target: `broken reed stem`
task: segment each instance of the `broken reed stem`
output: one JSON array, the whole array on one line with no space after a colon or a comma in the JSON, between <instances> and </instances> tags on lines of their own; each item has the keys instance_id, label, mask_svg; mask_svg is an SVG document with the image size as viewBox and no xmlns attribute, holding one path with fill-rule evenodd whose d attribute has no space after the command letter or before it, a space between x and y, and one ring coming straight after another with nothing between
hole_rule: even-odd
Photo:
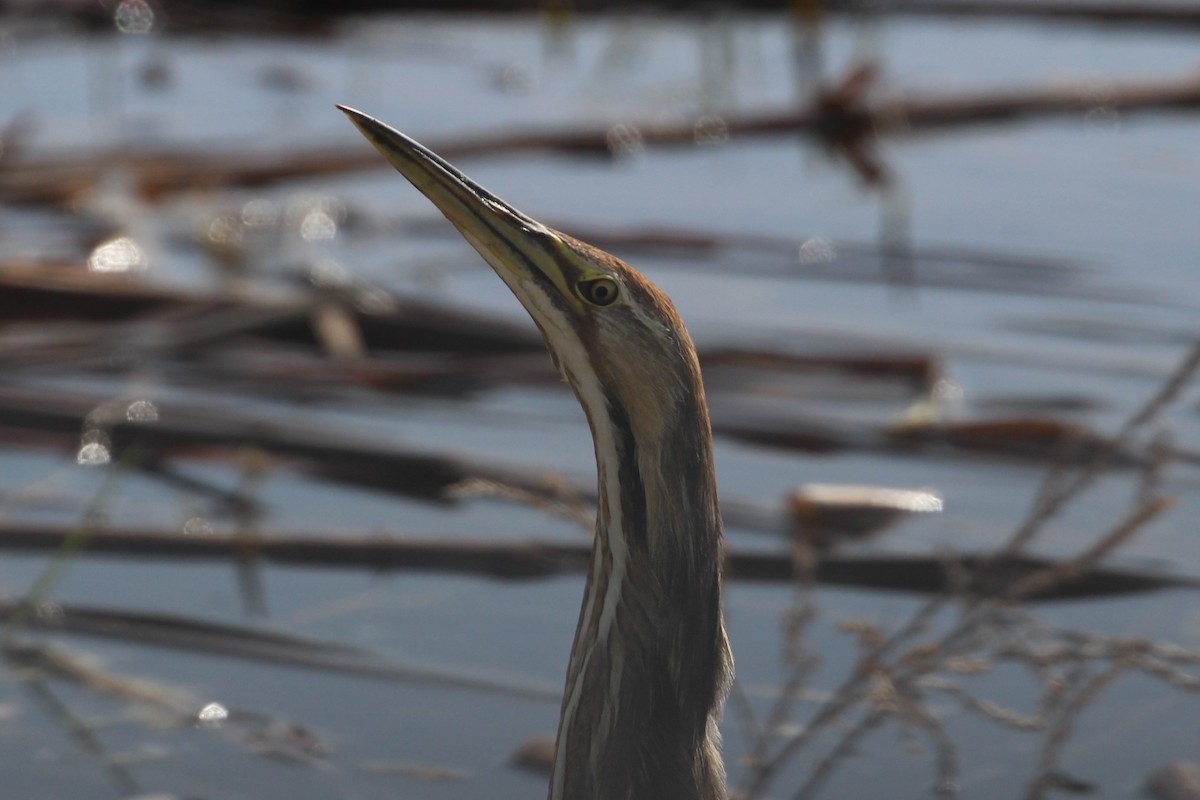
<instances>
[{"instance_id":1,"label":"broken reed stem","mask_svg":"<svg viewBox=\"0 0 1200 800\"><path fill-rule=\"evenodd\" d=\"M112 672L96 664L91 654L72 650L61 646L24 642L9 645L0 650L10 664L28 669L39 677L55 677L99 693L133 703L149 706L180 720L193 719L201 706L196 697L186 690L150 679Z\"/></svg>"},{"instance_id":2,"label":"broken reed stem","mask_svg":"<svg viewBox=\"0 0 1200 800\"><path fill-rule=\"evenodd\" d=\"M793 796L794 800L811 800L824 785L837 765L852 755L860 742L886 720L893 712L876 707L862 717L842 738L830 753L823 758L809 771L807 779Z\"/></svg>"},{"instance_id":3,"label":"broken reed stem","mask_svg":"<svg viewBox=\"0 0 1200 800\"><path fill-rule=\"evenodd\" d=\"M877 665L905 641L921 633L946 602L944 597L933 597L924 602L902 629L861 656L855 669L799 732L788 738L772 757L756 765L748 777L744 795L748 798L760 797L779 770L793 755L805 747L831 723L867 696L869 688L867 684Z\"/></svg>"},{"instance_id":4,"label":"broken reed stem","mask_svg":"<svg viewBox=\"0 0 1200 800\"><path fill-rule=\"evenodd\" d=\"M1072 560L1036 571L1025 576L1014 584L1008 593L1009 600L1018 601L1047 590L1056 585L1079 577L1110 553L1124 544L1144 526L1174 506L1175 500L1169 497L1159 497L1141 505L1120 523Z\"/></svg>"},{"instance_id":5,"label":"broken reed stem","mask_svg":"<svg viewBox=\"0 0 1200 800\"><path fill-rule=\"evenodd\" d=\"M761 749L766 745L770 734L769 730L759 725L757 715L749 698L739 681L735 678L730 688L728 699L728 704L736 714L741 726L744 739L748 745L746 758L749 765L754 768L765 759L766 755Z\"/></svg>"},{"instance_id":6,"label":"broken reed stem","mask_svg":"<svg viewBox=\"0 0 1200 800\"><path fill-rule=\"evenodd\" d=\"M809 547L798 543L793 546L793 558L800 576L794 582L793 604L785 613L782 628L780 663L785 676L777 699L772 708L764 725L766 731L776 731L790 717L796 701L820 659L809 650L807 633L816 616L815 602L812 596L815 577L813 573L814 560L802 558L804 554L812 555Z\"/></svg>"},{"instance_id":7,"label":"broken reed stem","mask_svg":"<svg viewBox=\"0 0 1200 800\"><path fill-rule=\"evenodd\" d=\"M959 702L964 708L998 724L1022 731L1036 730L1044 725L1044 720L1039 716L1022 714L992 701L977 697L964 687L956 682L934 675L930 675L919 678L920 686L924 689L945 693Z\"/></svg>"},{"instance_id":8,"label":"broken reed stem","mask_svg":"<svg viewBox=\"0 0 1200 800\"><path fill-rule=\"evenodd\" d=\"M1152 0L1135 0L1131 2L1112 2L1108 0L1040 0L1036 3L1025 0L896 0L869 9L872 14L891 15L922 15L954 18L961 17L979 19L1002 17L1026 20L1052 20L1110 24L1123 26L1138 25L1168 26L1176 29L1200 26L1200 11L1194 5L1176 2L1156 2ZM825 10L831 13L857 8L831 3Z\"/></svg>"},{"instance_id":9,"label":"broken reed stem","mask_svg":"<svg viewBox=\"0 0 1200 800\"><path fill-rule=\"evenodd\" d=\"M1158 489L1161 484L1164 468L1171 460L1176 451L1173 445L1173 437L1169 431L1164 428L1156 430L1147 448L1148 457L1145 462L1141 471L1137 501L1139 505L1145 505L1153 501L1158 494Z\"/></svg>"},{"instance_id":10,"label":"broken reed stem","mask_svg":"<svg viewBox=\"0 0 1200 800\"><path fill-rule=\"evenodd\" d=\"M112 784L122 797L145 796L146 790L135 777L131 765L111 752L97 734L95 724L83 719L65 702L57 696L42 676L36 674L29 680L23 681L21 685L32 698L42 707L46 717L62 726L83 752L97 759L102 765Z\"/></svg>"},{"instance_id":11,"label":"broken reed stem","mask_svg":"<svg viewBox=\"0 0 1200 800\"><path fill-rule=\"evenodd\" d=\"M594 529L595 519L593 507L585 496L578 488L559 476L552 473L544 476L544 481L536 491L497 480L477 477L468 477L450 487L446 493L447 499L456 500L482 498L499 499L541 511L577 525L590 535Z\"/></svg>"},{"instance_id":12,"label":"broken reed stem","mask_svg":"<svg viewBox=\"0 0 1200 800\"><path fill-rule=\"evenodd\" d=\"M756 771L746 792L747 798L759 797L783 763L810 743L830 723L871 694L871 679L884 668L893 686L913 685L922 677L944 669L948 659L976 648L1012 601L1024 599L1057 583L1083 572L1125 541L1149 521L1170 508L1173 503L1169 498L1158 498L1149 504L1140 506L1126 519L1067 565L1043 569L1028 575L1014 586L1007 601L986 600L970 607L956 625L935 643L915 646L890 665L888 659L900 645L924 630L939 610L950 602L950 596L933 598L922 606L898 633L868 649L852 674L801 731L785 743L770 760L755 765ZM857 739L869 732L856 727L842 737L830 755L824 760L795 797L809 797L824 784L825 772L833 768ZM952 790L940 783L934 786L941 796L951 796ZM1098 684L1087 697L1088 700L1106 684ZM1059 695L1052 692L1045 697L1048 703ZM945 752L938 752L940 760L949 758Z\"/></svg>"},{"instance_id":13,"label":"broken reed stem","mask_svg":"<svg viewBox=\"0 0 1200 800\"><path fill-rule=\"evenodd\" d=\"M1130 667L1123 658L1111 664L1099 674L1095 676L1064 701L1042 747L1037 771L1029 783L1024 800L1043 800L1052 783L1065 746L1069 740L1080 715L1095 699L1101 691Z\"/></svg>"},{"instance_id":14,"label":"broken reed stem","mask_svg":"<svg viewBox=\"0 0 1200 800\"><path fill-rule=\"evenodd\" d=\"M23 628L31 616L53 591L74 556L83 550L89 540L97 522L103 518L104 509L119 483L141 461L142 453L135 442L121 458L106 467L103 480L83 511L79 523L62 542L36 577L22 598L16 610L9 616L0 641L0 647L11 647L18 631Z\"/></svg>"},{"instance_id":15,"label":"broken reed stem","mask_svg":"<svg viewBox=\"0 0 1200 800\"><path fill-rule=\"evenodd\" d=\"M806 632L816 616L815 604L812 598L813 577L811 569L804 571L798 566L799 577L792 583L795 587L793 605L785 612L782 627L780 661L784 677L783 682L763 722L759 723L751 705L735 679L733 690L748 744L748 762L755 770L768 762L771 737L792 715L796 701L820 659L808 652ZM799 549L804 545L796 545L794 556L799 562Z\"/></svg>"},{"instance_id":16,"label":"broken reed stem","mask_svg":"<svg viewBox=\"0 0 1200 800\"><path fill-rule=\"evenodd\" d=\"M1003 548L997 553L997 557L1013 556L1023 550L1048 521L1055 517L1076 497L1086 490L1103 472L1114 455L1125 446L1139 428L1155 418L1171 403L1175 400L1200 367L1200 342L1196 342L1163 386L1136 412L1123 425L1105 447L1096 452L1092 459L1071 478L1063 479L1053 485L1048 482L1024 521L1019 525Z\"/></svg>"},{"instance_id":17,"label":"broken reed stem","mask_svg":"<svg viewBox=\"0 0 1200 800\"><path fill-rule=\"evenodd\" d=\"M449 160L539 152L612 157L646 147L688 147L738 138L810 135L834 144L891 135L1050 116L1081 116L1096 107L1125 114L1143 111L1190 110L1200 107L1200 85L1193 76L1135 83L1087 82L1064 88L1048 87L1000 92L973 91L954 95L922 95L916 92L890 101L864 103L852 73L848 92L826 91L824 100L799 110L786 109L721 118L706 114L672 123L622 124L553 130L520 130L430 143L431 148ZM113 151L13 162L0 175L0 199L11 202L65 204L116 166L129 173L136 189L147 195L234 186L262 186L277 182L379 168L379 157L361 146L340 146L281 154L267 151L234 156L203 153Z\"/></svg>"},{"instance_id":18,"label":"broken reed stem","mask_svg":"<svg viewBox=\"0 0 1200 800\"><path fill-rule=\"evenodd\" d=\"M939 800L948 800L957 796L958 772L958 750L947 730L927 708L924 697L915 693L912 698L907 698L905 714L915 720L917 727L930 738L935 755L935 774L931 794Z\"/></svg>"}]
</instances>

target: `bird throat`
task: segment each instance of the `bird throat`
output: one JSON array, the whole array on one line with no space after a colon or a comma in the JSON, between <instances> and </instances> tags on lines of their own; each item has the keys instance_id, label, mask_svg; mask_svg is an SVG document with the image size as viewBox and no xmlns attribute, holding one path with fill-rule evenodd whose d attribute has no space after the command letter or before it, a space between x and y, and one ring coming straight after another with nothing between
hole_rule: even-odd
<instances>
[{"instance_id":1,"label":"bird throat","mask_svg":"<svg viewBox=\"0 0 1200 800\"><path fill-rule=\"evenodd\" d=\"M654 434L635 430L619 401L610 395L586 397L577 385L595 440L599 495L597 527L585 594L568 670L549 797L554 800L685 800L726 797L715 723L732 669L720 613L721 522L717 508L708 421L701 388L675 410L676 417ZM702 430L702 442L682 434Z\"/></svg>"}]
</instances>

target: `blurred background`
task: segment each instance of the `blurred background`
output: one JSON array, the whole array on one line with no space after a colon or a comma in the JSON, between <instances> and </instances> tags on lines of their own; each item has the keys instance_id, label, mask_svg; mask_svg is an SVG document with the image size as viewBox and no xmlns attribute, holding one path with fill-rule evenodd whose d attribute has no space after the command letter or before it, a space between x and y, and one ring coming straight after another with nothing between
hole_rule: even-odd
<instances>
[{"instance_id":1,"label":"blurred background","mask_svg":"<svg viewBox=\"0 0 1200 800\"><path fill-rule=\"evenodd\" d=\"M7 796L27 798L540 798L587 561L594 487L589 429L519 304L437 212L366 145L333 104L352 105L416 137L525 213L629 260L672 296L700 348L714 424L730 559L725 608L739 675L723 724L730 783L740 797L1172 797L1200 756L1200 656L1197 339L1200 298L1200 5L1152 0L614 3L226 3L38 1L0 4L0 636L0 768Z\"/></svg>"}]
</instances>

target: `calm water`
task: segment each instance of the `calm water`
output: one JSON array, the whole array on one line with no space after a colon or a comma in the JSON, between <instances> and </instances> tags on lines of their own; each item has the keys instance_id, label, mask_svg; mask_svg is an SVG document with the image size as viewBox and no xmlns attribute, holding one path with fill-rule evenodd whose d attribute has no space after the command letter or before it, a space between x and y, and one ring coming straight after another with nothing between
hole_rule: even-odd
<instances>
[{"instance_id":1,"label":"calm water","mask_svg":"<svg viewBox=\"0 0 1200 800\"><path fill-rule=\"evenodd\" d=\"M803 352L931 352L961 398L946 410L971 419L997 401L1079 398L1087 409L1071 418L1110 432L1161 384L1196 335L1200 121L1194 116L1079 117L884 141L879 153L897 179L884 193L864 188L847 167L808 143L773 139L642 153L615 163L534 156L463 161L460 167L524 211L558 226L618 232L642 226L777 237L828 255L828 280L808 280L795 253L732 251L708 261L617 248L672 295L700 344L736 342ZM61 639L113 672L177 686L193 698L307 726L332 750L306 764L262 752L269 737L249 722L199 729L65 682L50 682L56 705L10 670L0 677L0 770L15 798L124 797L141 793L203 798L521 798L541 796L545 779L505 764L522 741L551 732L583 580L577 575L521 584L432 575L266 568L256 571L267 613L249 620L234 568L78 558L55 593L61 603L176 613L366 647L429 676L479 676L550 695L549 700L436 685L432 680L383 681L84 637ZM778 21L664 22L643 18L579 23L555 33L535 22L423 20L351 23L330 40L79 38L9 42L1 68L0 120L29 112L36 123L31 149L88 148L116 143L264 152L354 140L333 102L355 105L428 142L493 131L671 118L701 110L728 115L784 105L796 95L787 27ZM92 218L134 220L152 257L151 281L205 290L218 284L211 261L187 241L211 215L258 198L286 210L325 196L369 223L318 243L292 237L254 267L256 281L280 289L289 273L317 259L335 259L356 277L405 295L525 320L523 310L466 246L442 231L404 236L387 232L387 222L435 217L427 202L389 170L270 188L172 198L161 206L92 206ZM378 440L589 479L593 455L581 414L567 392L506 389L458 402L395 398L303 404L177 380L149 365L129 376L7 375L0 381L70 393L148 395L316 429L331 426ZM883 94L1030 86L1075 79L1176 78L1195 73L1195 37L1074 27L893 21L832 25L824 32L825 74L836 77L859 55L881 62ZM902 552L994 546L1019 520L1042 476L1041 468L1009 461L849 453L816 458L718 440L718 470L725 495L771 505L805 481L933 488L945 498L946 513L902 524L876 546ZM329 484L282 468L262 480L263 530L581 539L584 534L556 517L482 500L450 510ZM1093 797L1134 797L1150 769L1198 753L1197 700L1144 677L1124 677L1084 717L1063 769L1097 786ZM934 707L961 748L961 795L979 799L1017 797L1035 767L1040 740L961 713L949 702ZM1200 647L1200 605L1194 592L1170 592L1131 599L1055 604L1042 611L1054 623L1108 634L1153 636ZM754 705L765 709L779 680L780 617L794 599L788 587L732 584L726 607L741 682ZM1069 267L1073 290L1063 295L1006 272L1010 292L895 286L838 279L880 265L880 241L909 243L916 277L979 275L987 256L1019 256ZM0 489L38 488L68 501L52 511L8 502L8 518L74 521L104 478L69 455L16 449L0 453ZM885 593L822 589L809 645L825 656L811 686L832 689L857 656L837 621L857 617L889 628L901 624L919 600ZM1116 563L1198 575L1196 468L1172 464L1162 480L1179 505L1121 551ZM827 797L925 797L932 776L928 760L885 728L833 779ZM854 397L803 383L758 397L759 408L883 423L903 415L912 398ZM1135 481L1117 475L1075 507L1038 547L1048 554L1073 554L1127 510ZM138 527L177 528L203 504L184 492L129 477L108 501L111 519ZM0 207L0 254L72 254L76 216ZM1032 712L1037 688L1021 669L1004 667L977 683L983 696ZM0 592L22 594L47 560L6 554L0 562ZM1193 390L1163 422L1180 450L1200 447ZM459 779L438 782L380 773L375 764L443 767ZM725 729L731 777L737 784L745 738L732 714ZM188 473L231 487L240 479L232 470L201 462ZM149 90L138 80L149 64L166 69L167 85ZM65 711L95 726L93 742L74 737ZM788 797L807 764L798 761L774 789ZM733 528L733 547L765 546L761 535ZM713 390L714 408L737 406L738 392ZM923 255L945 246L966 254L945 262ZM98 746L123 767L106 768Z\"/></svg>"}]
</instances>

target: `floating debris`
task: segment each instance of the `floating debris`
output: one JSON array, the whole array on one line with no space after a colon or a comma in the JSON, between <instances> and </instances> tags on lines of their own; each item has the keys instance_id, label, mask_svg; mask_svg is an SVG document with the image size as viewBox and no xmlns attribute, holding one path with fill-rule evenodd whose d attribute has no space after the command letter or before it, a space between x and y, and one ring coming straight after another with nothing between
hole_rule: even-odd
<instances>
[{"instance_id":1,"label":"floating debris","mask_svg":"<svg viewBox=\"0 0 1200 800\"><path fill-rule=\"evenodd\" d=\"M427 765L404 763L378 762L367 762L360 765L364 771L376 774L407 778L434 783L462 781L470 777L471 773L465 770Z\"/></svg>"},{"instance_id":2,"label":"floating debris","mask_svg":"<svg viewBox=\"0 0 1200 800\"><path fill-rule=\"evenodd\" d=\"M785 501L792 534L800 540L819 549L824 549L849 540L861 539L879 532L905 516L916 513L934 513L942 511L943 501L937 493L926 490L910 490L857 485L807 484L796 489Z\"/></svg>"},{"instance_id":3,"label":"floating debris","mask_svg":"<svg viewBox=\"0 0 1200 800\"><path fill-rule=\"evenodd\" d=\"M1166 765L1150 775L1146 781L1145 788L1147 793L1157 800L1200 800L1200 767L1194 762L1180 761Z\"/></svg>"},{"instance_id":4,"label":"floating debris","mask_svg":"<svg viewBox=\"0 0 1200 800\"><path fill-rule=\"evenodd\" d=\"M552 735L533 737L522 743L509 759L509 763L517 768L540 774L549 774L553 766L555 750L555 737Z\"/></svg>"},{"instance_id":5,"label":"floating debris","mask_svg":"<svg viewBox=\"0 0 1200 800\"><path fill-rule=\"evenodd\" d=\"M399 535L395 536L264 532L251 543L235 535L173 532L92 527L82 555L230 561L245 559L317 569L356 568L379 572L411 570L465 574L504 580L529 580L585 571L592 558L589 542L501 541L485 538L445 540ZM1101 566L1073 569L1073 561L1034 556L998 556L990 552L957 554L953 557L907 553L821 554L811 572L798 569L792 552L748 552L733 550L726 552L726 579L734 581L791 583L803 576L823 585L937 595L960 589L978 597L1001 596L1030 576L1040 579L1027 599L1038 601L1103 597L1170 589L1200 589L1200 579L1158 571ZM0 551L53 551L78 530L74 528L0 522ZM970 578L966 586L955 585L951 572Z\"/></svg>"}]
</instances>

